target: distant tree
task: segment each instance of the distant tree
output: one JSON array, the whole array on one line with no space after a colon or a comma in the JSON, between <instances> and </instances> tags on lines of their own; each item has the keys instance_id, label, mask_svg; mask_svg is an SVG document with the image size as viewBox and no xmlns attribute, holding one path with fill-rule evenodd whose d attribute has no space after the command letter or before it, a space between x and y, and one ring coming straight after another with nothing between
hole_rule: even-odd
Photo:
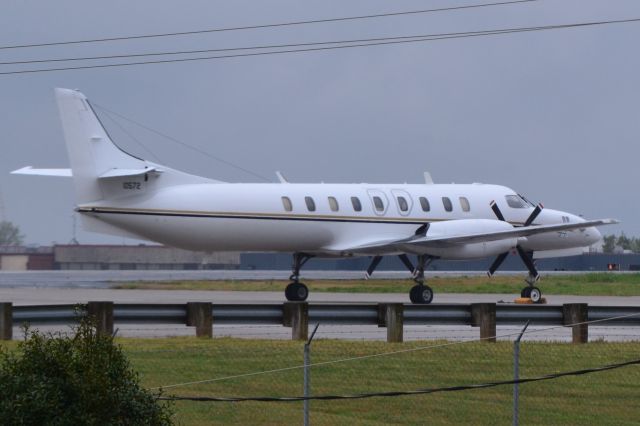
<instances>
[{"instance_id":1,"label":"distant tree","mask_svg":"<svg viewBox=\"0 0 640 426\"><path fill-rule=\"evenodd\" d=\"M5 425L172 425L172 406L158 401L158 395L143 388L140 383L138 374L134 372L120 347L114 344L112 336L98 333L90 321L84 318L73 334L61 333L42 333L25 328L25 339L16 350L9 351L0 346L0 423Z\"/></svg>"},{"instance_id":2,"label":"distant tree","mask_svg":"<svg viewBox=\"0 0 640 426\"><path fill-rule=\"evenodd\" d=\"M0 245L20 245L23 243L24 237L20 232L19 228L11 222L5 221L0 221Z\"/></svg>"},{"instance_id":3,"label":"distant tree","mask_svg":"<svg viewBox=\"0 0 640 426\"><path fill-rule=\"evenodd\" d=\"M631 248L631 239L629 238L622 232L618 238L617 237L616 245L620 247L624 250L630 250Z\"/></svg>"},{"instance_id":4,"label":"distant tree","mask_svg":"<svg viewBox=\"0 0 640 426\"><path fill-rule=\"evenodd\" d=\"M602 249L604 253L613 253L614 250L616 245L616 236L614 235L605 235L603 238L603 244Z\"/></svg>"}]
</instances>

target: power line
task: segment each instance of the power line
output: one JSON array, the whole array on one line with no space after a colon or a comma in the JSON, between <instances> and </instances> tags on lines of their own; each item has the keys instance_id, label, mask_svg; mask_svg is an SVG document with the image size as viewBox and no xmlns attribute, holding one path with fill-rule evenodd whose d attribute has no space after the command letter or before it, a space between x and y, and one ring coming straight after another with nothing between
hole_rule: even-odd
<instances>
[{"instance_id":1,"label":"power line","mask_svg":"<svg viewBox=\"0 0 640 426\"><path fill-rule=\"evenodd\" d=\"M196 152L214 160L258 178L270 183L270 179L230 162L215 156L199 148L190 145L175 138L127 117L123 115L92 102L93 105L102 110L108 114L112 114L120 118L138 126L146 130L164 138ZM108 117L113 121L115 122L112 117ZM120 125L119 127L124 130ZM137 139L136 142L140 143Z\"/></svg>"},{"instance_id":2,"label":"power line","mask_svg":"<svg viewBox=\"0 0 640 426\"><path fill-rule=\"evenodd\" d=\"M394 12L357 16L330 18L279 23L232 27L210 29L189 31L114 37L54 42L17 45L0 46L0 50L26 48L91 43L115 41L152 38L178 36L233 31L282 27L300 25L370 19L386 17L411 15L459 10L488 7L525 3L536 2L540 0L514 0L508 1L478 4L429 9L409 11Z\"/></svg>"},{"instance_id":3,"label":"power line","mask_svg":"<svg viewBox=\"0 0 640 426\"><path fill-rule=\"evenodd\" d=\"M85 61L103 59L117 59L137 57L165 56L216 52L271 49L297 47L310 46L373 42L398 40L425 39L432 39L458 36L498 34L504 32L516 32L532 31L540 29L552 29L560 26L548 26L544 27L527 27L458 32L414 35L371 38L316 42L281 44L223 48L192 50L146 53L97 56L87 57L61 58L4 62L0 62L0 65L20 65L36 63L76 61Z\"/></svg>"},{"instance_id":4,"label":"power line","mask_svg":"<svg viewBox=\"0 0 640 426\"><path fill-rule=\"evenodd\" d=\"M446 36L433 36L426 38L416 38L408 40L396 40L392 38L387 38L392 41L385 41L369 43L363 43L335 46L293 49L274 51L245 53L191 58L169 59L111 64L103 64L67 67L38 69L0 72L0 75L7 75L77 70L120 67L172 63L200 61L205 60L225 59L241 57L262 56L280 54L296 53L354 48L422 42L436 41L441 40L499 35L550 30L574 28L615 24L639 22L640 18L631 18L633 19L602 21L534 27L525 27L512 29L492 30L464 33L460 35ZM340 42L332 42L335 44Z\"/></svg>"},{"instance_id":5,"label":"power line","mask_svg":"<svg viewBox=\"0 0 640 426\"><path fill-rule=\"evenodd\" d=\"M445 392L453 392L478 389L483 389L507 385L520 384L541 381L553 380L564 377L577 376L612 370L633 365L640 365L640 359L597 367L566 372L557 373L524 379L499 381L470 385L463 385L447 387L421 389L405 391L393 391L379 392L344 395L334 395L279 397L219 397L197 396L170 396L164 397L160 396L158 399L165 400L207 402L246 402L250 401L259 402L292 402L308 400L333 400L362 399L376 397L393 397L413 395L420 395Z\"/></svg>"}]
</instances>

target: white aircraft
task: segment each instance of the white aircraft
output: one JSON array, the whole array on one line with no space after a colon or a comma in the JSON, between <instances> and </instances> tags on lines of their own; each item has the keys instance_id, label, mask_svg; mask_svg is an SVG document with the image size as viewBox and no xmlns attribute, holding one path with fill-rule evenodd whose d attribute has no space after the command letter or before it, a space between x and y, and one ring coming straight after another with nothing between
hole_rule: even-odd
<instances>
[{"instance_id":1,"label":"white aircraft","mask_svg":"<svg viewBox=\"0 0 640 426\"><path fill-rule=\"evenodd\" d=\"M433 259L470 259L497 256L488 272L491 276L512 250L517 251L530 273L521 295L539 302L542 292L534 285L539 276L533 259L580 254L582 248L600 240L601 236L595 226L616 223L613 219L587 220L572 214L536 206L507 187L481 184L434 184L426 173L426 184L290 184L279 174L280 183L227 183L188 174L132 156L115 145L100 122L87 98L81 92L65 89L55 89L62 122L71 169L35 169L27 167L12 172L21 175L73 176L77 205L84 228L90 231L151 240L167 245L200 251L294 252L293 272L285 292L287 300L302 301L308 298L308 289L299 279L301 267L312 257L374 256L366 275L371 275L383 256L397 255L412 272L415 283L410 292L412 303L431 303L434 291L425 283L424 270ZM413 266L406 254L417 255L417 265Z\"/></svg>"}]
</instances>

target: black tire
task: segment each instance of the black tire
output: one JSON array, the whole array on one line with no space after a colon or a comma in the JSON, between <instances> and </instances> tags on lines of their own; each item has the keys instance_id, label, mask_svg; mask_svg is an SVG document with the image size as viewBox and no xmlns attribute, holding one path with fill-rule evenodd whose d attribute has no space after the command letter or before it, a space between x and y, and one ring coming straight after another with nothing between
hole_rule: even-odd
<instances>
[{"instance_id":1,"label":"black tire","mask_svg":"<svg viewBox=\"0 0 640 426\"><path fill-rule=\"evenodd\" d=\"M540 302L542 298L542 294L541 290L537 287L531 287L529 292L529 296L533 303L538 303Z\"/></svg>"},{"instance_id":2,"label":"black tire","mask_svg":"<svg viewBox=\"0 0 640 426\"><path fill-rule=\"evenodd\" d=\"M530 298L531 291L531 287L527 286L528 287L523 288L521 292L521 297L524 298Z\"/></svg>"},{"instance_id":3,"label":"black tire","mask_svg":"<svg viewBox=\"0 0 640 426\"><path fill-rule=\"evenodd\" d=\"M433 298L433 290L429 286L423 285L416 285L411 288L410 293L410 299L412 303L417 304L428 304L432 302Z\"/></svg>"},{"instance_id":4,"label":"black tire","mask_svg":"<svg viewBox=\"0 0 640 426\"><path fill-rule=\"evenodd\" d=\"M302 283L291 282L286 288L285 291L285 296L288 301L305 301L308 297L309 291L306 285Z\"/></svg>"}]
</instances>

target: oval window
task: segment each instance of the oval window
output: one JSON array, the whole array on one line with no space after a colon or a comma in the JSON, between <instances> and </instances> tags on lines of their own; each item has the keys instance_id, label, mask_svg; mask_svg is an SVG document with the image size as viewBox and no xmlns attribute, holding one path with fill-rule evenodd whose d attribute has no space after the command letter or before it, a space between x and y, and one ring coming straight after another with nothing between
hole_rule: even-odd
<instances>
[{"instance_id":1,"label":"oval window","mask_svg":"<svg viewBox=\"0 0 640 426\"><path fill-rule=\"evenodd\" d=\"M289 197L284 196L282 197L281 197L284 209L286 210L284 211L291 212L292 210L292 203Z\"/></svg>"},{"instance_id":2,"label":"oval window","mask_svg":"<svg viewBox=\"0 0 640 426\"><path fill-rule=\"evenodd\" d=\"M329 195L328 200L331 211L333 211L335 212L339 210L339 205L336 198Z\"/></svg>"},{"instance_id":3,"label":"oval window","mask_svg":"<svg viewBox=\"0 0 640 426\"><path fill-rule=\"evenodd\" d=\"M305 202L308 210L311 212L315 211L316 209L315 203L312 197L307 196L306 198L305 196Z\"/></svg>"},{"instance_id":4,"label":"oval window","mask_svg":"<svg viewBox=\"0 0 640 426\"><path fill-rule=\"evenodd\" d=\"M360 201L358 197L351 197L351 200L354 211L359 212L362 210L362 206Z\"/></svg>"},{"instance_id":5,"label":"oval window","mask_svg":"<svg viewBox=\"0 0 640 426\"><path fill-rule=\"evenodd\" d=\"M450 212L453 210L452 205L450 198L446 197L442 197L442 200L445 211Z\"/></svg>"},{"instance_id":6,"label":"oval window","mask_svg":"<svg viewBox=\"0 0 640 426\"><path fill-rule=\"evenodd\" d=\"M419 199L421 206L422 210L425 212L429 212L430 210L430 205L428 199L425 197L420 197Z\"/></svg>"}]
</instances>

